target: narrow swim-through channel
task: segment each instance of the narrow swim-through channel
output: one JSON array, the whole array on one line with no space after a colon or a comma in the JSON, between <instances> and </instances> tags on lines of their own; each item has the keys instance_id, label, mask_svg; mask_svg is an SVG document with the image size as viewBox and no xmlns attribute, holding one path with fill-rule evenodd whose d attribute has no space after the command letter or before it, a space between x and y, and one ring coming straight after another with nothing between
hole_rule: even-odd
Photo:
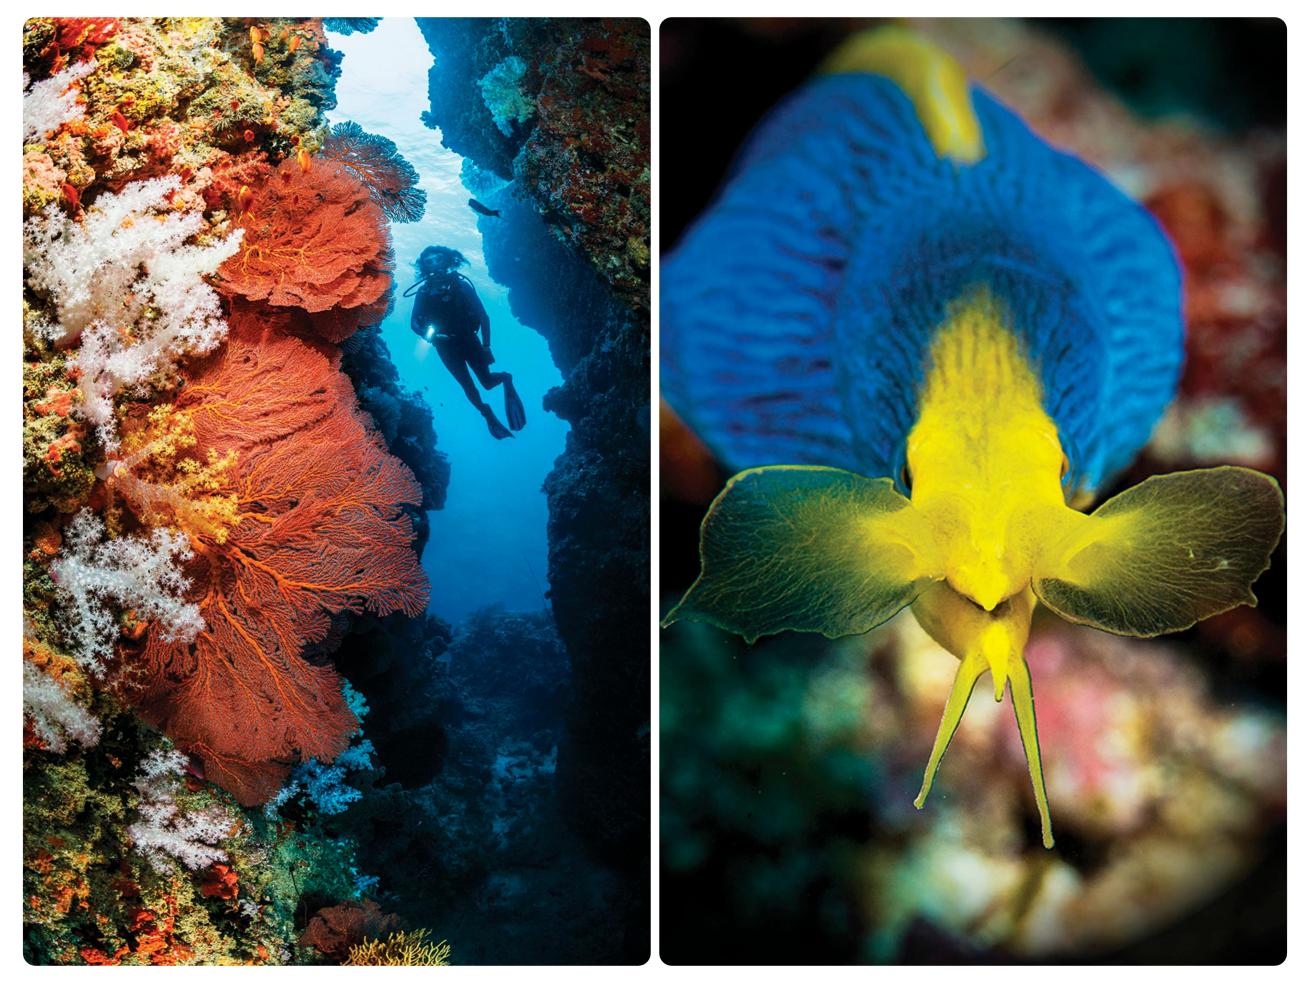
<instances>
[{"instance_id":1,"label":"narrow swim-through channel","mask_svg":"<svg viewBox=\"0 0 1310 983\"><path fill-rule=\"evenodd\" d=\"M580 957L611 958L617 916L609 901L621 883L570 826L558 766L566 743L565 712L574 703L574 675L546 598L548 501L542 485L563 451L569 424L541 407L544 394L563 381L542 334L520 323L510 311L506 288L490 279L482 235L495 263L548 284L576 278L578 260L556 246L532 206L440 144L442 134L424 124L433 54L413 19L387 18L368 34L331 35L331 45L344 54L330 123L350 122L389 140L417 172L428 202L420 222L391 224L395 257L395 308L380 329L403 386L419 392L433 412L438 452L448 455L451 473L444 507L429 513L430 533L422 561L431 582L430 616L355 639L342 657L343 671L372 707L364 732L377 751L374 771L360 778L364 794L333 826L358 843L360 870L378 879L373 888L378 904L410 926L425 926L451 942L454 963L576 962ZM496 440L432 347L409 329L413 301L402 295L416 280L414 262L431 245L453 247L470 261L464 269L489 314L496 371L510 371L527 412L527 425L512 439ZM506 222L471 209L470 197L506 209ZM502 392L496 388L482 397L505 422ZM515 263L572 263L568 269L524 269Z\"/></svg>"},{"instance_id":2,"label":"narrow swim-through channel","mask_svg":"<svg viewBox=\"0 0 1310 983\"><path fill-rule=\"evenodd\" d=\"M496 217L479 217L467 204L473 195L460 180L463 158L441 146L440 133L423 125L421 115L428 106L428 71L433 59L413 18L386 18L370 34L330 34L331 46L345 55L336 87L337 107L328 116L333 124L349 120L392 141L418 172L427 197L426 215L417 223L392 223L396 268L395 308L381 329L404 385L422 392L434 413L439 449L451 458L451 478L445 508L430 513L431 535L422 561L432 586L429 611L456 625L474 610L497 604L516 612L545 608L547 503L540 485L564 445L568 424L541 409L542 395L562 380L542 337L513 319L504 289L490 278L483 256L479 222L497 222ZM432 349L409 330L412 300L400 296L415 281L414 261L428 245L446 245L461 251L471 264L463 271L472 281L490 317L496 371L510 371L527 411L528 425L512 439L496 441ZM483 396L503 420L503 400L498 388Z\"/></svg>"}]
</instances>

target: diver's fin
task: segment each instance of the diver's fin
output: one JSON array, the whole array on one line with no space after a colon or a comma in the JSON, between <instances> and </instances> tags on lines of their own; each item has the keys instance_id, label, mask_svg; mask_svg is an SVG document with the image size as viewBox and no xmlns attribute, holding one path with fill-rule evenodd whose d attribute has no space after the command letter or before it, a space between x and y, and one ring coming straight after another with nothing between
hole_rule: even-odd
<instances>
[{"instance_id":1,"label":"diver's fin","mask_svg":"<svg viewBox=\"0 0 1310 983\"><path fill-rule=\"evenodd\" d=\"M487 423L489 431L494 438L499 439L511 438L515 435L501 423L489 406L483 405L480 409Z\"/></svg>"},{"instance_id":2,"label":"diver's fin","mask_svg":"<svg viewBox=\"0 0 1310 983\"><path fill-rule=\"evenodd\" d=\"M523 404L510 379L506 378L503 382L504 393L505 415L510 429L514 431L522 430L526 424L526 416Z\"/></svg>"}]
</instances>

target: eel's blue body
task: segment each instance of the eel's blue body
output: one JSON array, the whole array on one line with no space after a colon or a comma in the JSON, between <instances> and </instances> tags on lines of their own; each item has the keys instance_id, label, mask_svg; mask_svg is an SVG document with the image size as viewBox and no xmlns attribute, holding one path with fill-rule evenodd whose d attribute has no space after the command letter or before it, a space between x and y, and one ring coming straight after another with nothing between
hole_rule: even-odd
<instances>
[{"instance_id":1,"label":"eel's blue body","mask_svg":"<svg viewBox=\"0 0 1310 983\"><path fill-rule=\"evenodd\" d=\"M906 438L917 417L919 386L929 345L951 302L980 285L1004 303L1042 382L1044 408L1054 421L1071 467L1064 481L1069 492L1093 492L1137 454L1175 390L1182 360L1181 284L1173 249L1155 219L1089 166L1041 141L1018 117L976 86L970 91L987 152L971 165L937 156L906 94L890 80L866 73L819 77L783 102L756 128L716 200L663 263L661 294L662 393L674 409L731 469L777 464L817 464L901 480Z\"/></svg>"}]
</instances>

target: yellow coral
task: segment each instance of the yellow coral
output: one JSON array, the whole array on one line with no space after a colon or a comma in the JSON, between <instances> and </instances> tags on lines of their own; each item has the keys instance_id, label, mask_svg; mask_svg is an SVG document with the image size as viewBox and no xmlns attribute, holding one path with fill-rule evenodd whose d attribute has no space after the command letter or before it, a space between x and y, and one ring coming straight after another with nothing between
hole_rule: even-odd
<instances>
[{"instance_id":1,"label":"yellow coral","mask_svg":"<svg viewBox=\"0 0 1310 983\"><path fill-rule=\"evenodd\" d=\"M219 492L223 474L235 461L235 452L220 456L212 451L204 462L183 453L193 447L196 442L190 417L163 403L152 410L144 425L125 436L120 456L107 462L103 469L109 489L123 496L139 519L148 526L177 525L187 532L202 533L222 544L231 527L238 521L236 496Z\"/></svg>"},{"instance_id":2,"label":"yellow coral","mask_svg":"<svg viewBox=\"0 0 1310 983\"><path fill-rule=\"evenodd\" d=\"M351 948L343 965L354 966L377 965L429 966L440 966L449 965L450 945L445 941L434 943L428 938L429 933L426 928L411 933L399 932L390 934L385 940L365 940Z\"/></svg>"}]
</instances>

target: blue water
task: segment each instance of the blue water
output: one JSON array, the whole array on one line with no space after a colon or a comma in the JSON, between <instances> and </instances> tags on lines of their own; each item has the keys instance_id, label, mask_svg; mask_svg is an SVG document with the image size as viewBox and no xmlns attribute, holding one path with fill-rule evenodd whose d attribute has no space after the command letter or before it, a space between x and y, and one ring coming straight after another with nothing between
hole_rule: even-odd
<instances>
[{"instance_id":1,"label":"blue water","mask_svg":"<svg viewBox=\"0 0 1310 983\"><path fill-rule=\"evenodd\" d=\"M534 611L545 605L547 507L541 484L563 447L568 425L540 408L543 394L562 380L542 337L513 319L504 291L487 273L476 215L466 204L472 194L460 182L461 157L440 146L440 133L423 125L419 115L428 108L427 73L433 59L413 18L386 18L371 34L329 35L331 46L344 54L336 90L338 105L328 116L331 123L353 120L366 130L390 138L417 171L428 196L425 217L418 223L393 223L398 303L381 328L404 385L421 391L434 412L439 447L451 457L451 479L445 508L431 513L431 536L422 560L432 584L430 612L456 623L472 611L496 603L510 610ZM471 262L463 272L472 280L489 314L497 369L511 372L528 413L528 426L512 440L495 441L431 348L408 330L412 301L399 296L414 281L413 264L422 248L439 243L459 249ZM494 390L483 397L504 420L501 390Z\"/></svg>"}]
</instances>

